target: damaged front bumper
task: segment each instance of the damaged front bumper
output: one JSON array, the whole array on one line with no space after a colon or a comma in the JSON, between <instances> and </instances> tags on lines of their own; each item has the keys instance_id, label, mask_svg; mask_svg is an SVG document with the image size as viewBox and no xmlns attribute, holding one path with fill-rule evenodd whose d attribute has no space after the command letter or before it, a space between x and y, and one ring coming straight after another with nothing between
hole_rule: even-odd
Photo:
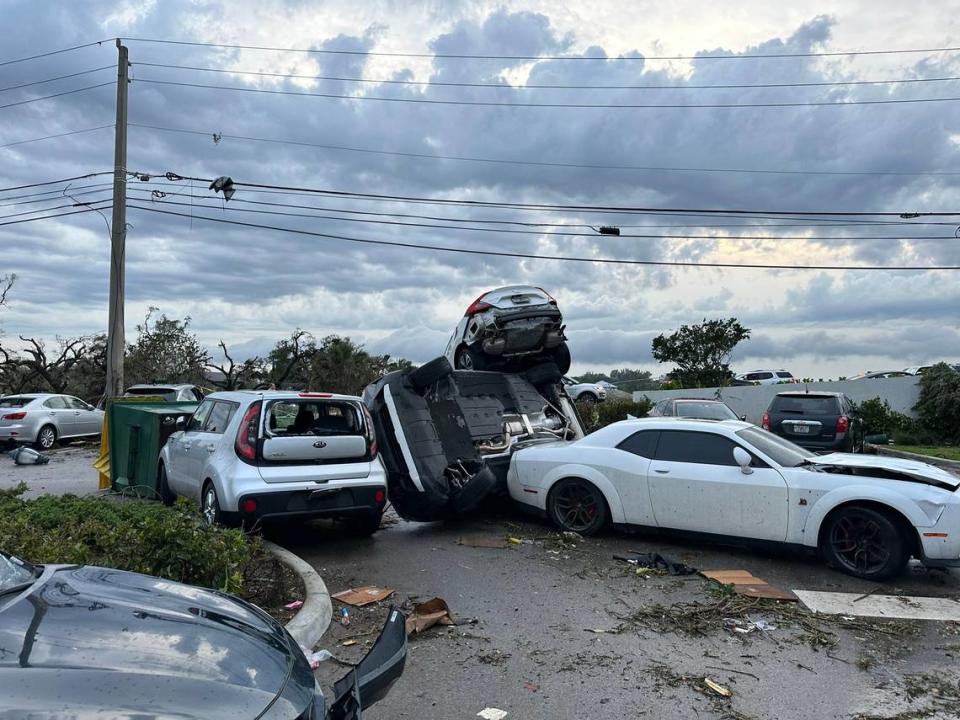
<instances>
[{"instance_id":1,"label":"damaged front bumper","mask_svg":"<svg viewBox=\"0 0 960 720\"><path fill-rule=\"evenodd\" d=\"M558 374L530 373L524 375L494 372L454 371L443 357L415 370L391 373L367 388L363 396L373 418L381 454L388 476L388 494L398 514L411 521L435 521L470 512L489 496L506 491L506 477L512 453L520 447L541 442L581 438L584 431L572 403L563 391Z\"/></svg>"}]
</instances>

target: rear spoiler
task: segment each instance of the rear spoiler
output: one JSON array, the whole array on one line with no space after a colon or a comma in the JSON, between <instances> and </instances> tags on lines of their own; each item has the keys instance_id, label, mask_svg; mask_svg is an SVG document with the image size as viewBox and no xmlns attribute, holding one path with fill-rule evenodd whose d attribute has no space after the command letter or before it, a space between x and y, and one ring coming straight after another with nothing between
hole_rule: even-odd
<instances>
[{"instance_id":1,"label":"rear spoiler","mask_svg":"<svg viewBox=\"0 0 960 720\"><path fill-rule=\"evenodd\" d=\"M361 662L348 674L334 684L336 698L327 713L327 720L362 720L362 711L385 697L391 687L403 672L407 653L406 617L398 610L391 608L385 625L375 644Z\"/></svg>"}]
</instances>

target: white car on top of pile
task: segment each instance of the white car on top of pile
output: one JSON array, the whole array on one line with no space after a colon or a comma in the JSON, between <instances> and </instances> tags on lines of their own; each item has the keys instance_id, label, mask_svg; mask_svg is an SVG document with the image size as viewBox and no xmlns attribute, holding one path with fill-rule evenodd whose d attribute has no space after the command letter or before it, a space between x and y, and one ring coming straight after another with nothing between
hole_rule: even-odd
<instances>
[{"instance_id":1,"label":"white car on top of pile","mask_svg":"<svg viewBox=\"0 0 960 720\"><path fill-rule=\"evenodd\" d=\"M771 433L739 420L716 421L675 418L645 418L617 422L574 442L550 442L516 451L507 475L511 498L545 515L561 528L590 536L608 525L641 526L796 545L816 549L829 564L852 575L873 580L887 579L901 572L912 555L929 567L960 567L960 477L929 464L887 457L840 453L817 455Z\"/></svg>"}]
</instances>

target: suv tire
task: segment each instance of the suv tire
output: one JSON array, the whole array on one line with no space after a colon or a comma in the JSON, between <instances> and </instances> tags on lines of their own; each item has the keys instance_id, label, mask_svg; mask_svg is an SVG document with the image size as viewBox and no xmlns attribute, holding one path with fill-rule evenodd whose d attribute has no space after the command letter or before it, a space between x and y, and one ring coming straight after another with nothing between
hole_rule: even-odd
<instances>
[{"instance_id":1,"label":"suv tire","mask_svg":"<svg viewBox=\"0 0 960 720\"><path fill-rule=\"evenodd\" d=\"M557 364L552 362L548 362L542 364L536 365L528 369L524 374L528 381L533 385L537 387L547 384L554 384L559 382L563 374Z\"/></svg>"},{"instance_id":2,"label":"suv tire","mask_svg":"<svg viewBox=\"0 0 960 720\"><path fill-rule=\"evenodd\" d=\"M567 342L563 341L552 351L553 361L559 369L561 375L565 375L569 371L571 364L571 354Z\"/></svg>"},{"instance_id":3,"label":"suv tire","mask_svg":"<svg viewBox=\"0 0 960 720\"><path fill-rule=\"evenodd\" d=\"M489 364L487 358L483 353L472 346L464 345L457 350L455 357L455 368L461 370L482 371L487 370Z\"/></svg>"},{"instance_id":4,"label":"suv tire","mask_svg":"<svg viewBox=\"0 0 960 720\"><path fill-rule=\"evenodd\" d=\"M498 482L496 474L489 467L484 467L471 478L450 500L451 509L457 514L466 514L477 508L483 500L487 498L496 488Z\"/></svg>"},{"instance_id":5,"label":"suv tire","mask_svg":"<svg viewBox=\"0 0 960 720\"><path fill-rule=\"evenodd\" d=\"M414 390L421 393L437 381L452 374L453 369L446 357L441 356L411 371L407 375L407 379Z\"/></svg>"},{"instance_id":6,"label":"suv tire","mask_svg":"<svg viewBox=\"0 0 960 720\"><path fill-rule=\"evenodd\" d=\"M175 494L170 490L164 463L160 463L158 468L157 485L159 500L166 506L172 506L176 498Z\"/></svg>"}]
</instances>

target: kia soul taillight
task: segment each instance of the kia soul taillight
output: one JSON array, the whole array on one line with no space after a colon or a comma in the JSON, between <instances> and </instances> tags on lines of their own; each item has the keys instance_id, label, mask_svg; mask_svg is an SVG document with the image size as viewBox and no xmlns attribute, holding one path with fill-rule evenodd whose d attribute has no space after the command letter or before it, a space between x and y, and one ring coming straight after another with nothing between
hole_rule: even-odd
<instances>
[{"instance_id":1,"label":"kia soul taillight","mask_svg":"<svg viewBox=\"0 0 960 720\"><path fill-rule=\"evenodd\" d=\"M256 459L257 451L257 440L262 402L256 401L248 407L239 426L235 443L235 451L239 458L252 461Z\"/></svg>"},{"instance_id":2,"label":"kia soul taillight","mask_svg":"<svg viewBox=\"0 0 960 720\"><path fill-rule=\"evenodd\" d=\"M761 424L762 428L769 431L771 428L770 416L768 412L764 412L762 418L762 422Z\"/></svg>"}]
</instances>

